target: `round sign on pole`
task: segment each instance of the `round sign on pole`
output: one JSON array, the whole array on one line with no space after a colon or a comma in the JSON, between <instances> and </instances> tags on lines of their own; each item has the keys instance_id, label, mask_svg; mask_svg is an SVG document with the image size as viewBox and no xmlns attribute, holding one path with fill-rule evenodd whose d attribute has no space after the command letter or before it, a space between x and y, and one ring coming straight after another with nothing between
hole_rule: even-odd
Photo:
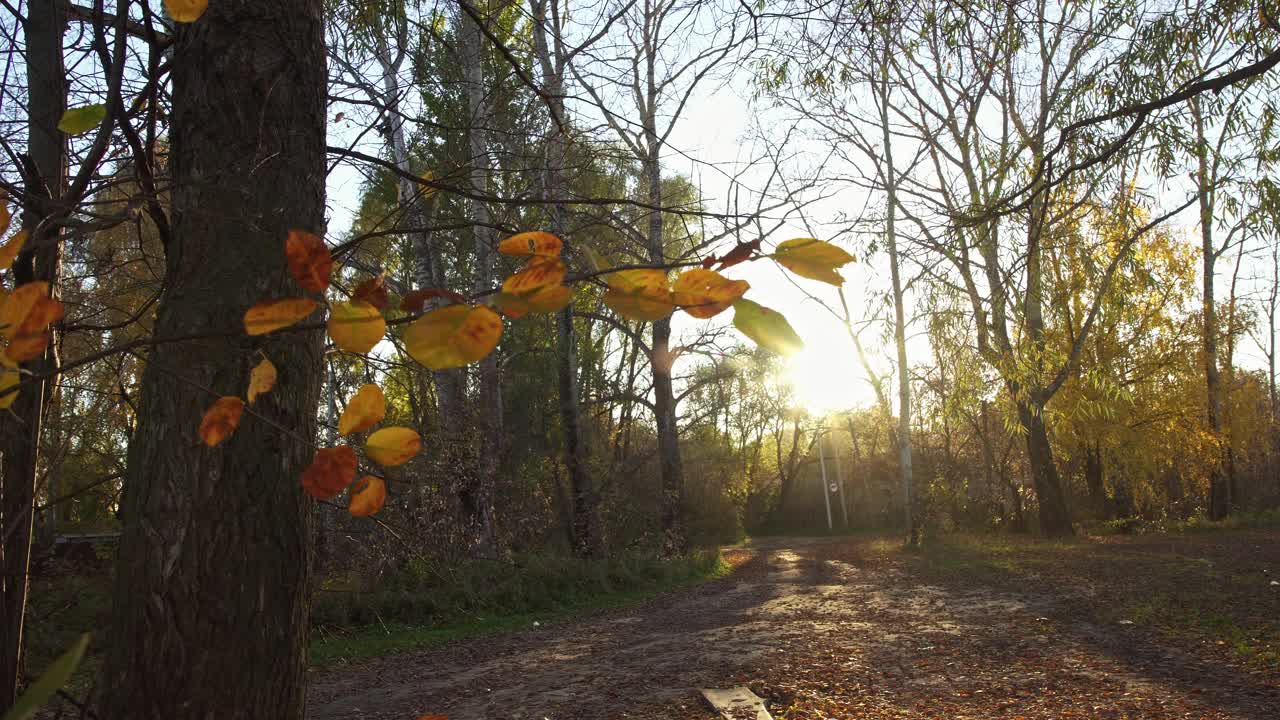
<instances>
[{"instance_id":1,"label":"round sign on pole","mask_svg":"<svg viewBox=\"0 0 1280 720\"><path fill-rule=\"evenodd\" d=\"M829 487L830 491L834 493L838 491L838 485L835 483L831 483Z\"/></svg>"}]
</instances>

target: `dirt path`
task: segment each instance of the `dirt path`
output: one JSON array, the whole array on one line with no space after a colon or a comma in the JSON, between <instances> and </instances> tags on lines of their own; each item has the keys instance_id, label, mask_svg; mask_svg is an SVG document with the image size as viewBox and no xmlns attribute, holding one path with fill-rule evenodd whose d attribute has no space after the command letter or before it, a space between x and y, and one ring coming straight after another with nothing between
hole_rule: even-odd
<instances>
[{"instance_id":1,"label":"dirt path","mask_svg":"<svg viewBox=\"0 0 1280 720\"><path fill-rule=\"evenodd\" d=\"M856 718L1221 718L1271 720L1280 716L1280 680L1271 674L1236 670L1202 654L1158 643L1135 625L1099 626L1067 610L1067 598L999 592L975 583L926 583L901 555L872 540L793 540L756 545L752 558L727 579L660 598L644 606L595 616L589 619L380 660L360 667L320 672L313 677L308 717L318 720L358 718L415 718L423 714L442 714L453 720L480 718L576 719L635 718L713 718L696 697L697 687L748 684L770 702L776 716L795 719Z\"/></svg>"}]
</instances>

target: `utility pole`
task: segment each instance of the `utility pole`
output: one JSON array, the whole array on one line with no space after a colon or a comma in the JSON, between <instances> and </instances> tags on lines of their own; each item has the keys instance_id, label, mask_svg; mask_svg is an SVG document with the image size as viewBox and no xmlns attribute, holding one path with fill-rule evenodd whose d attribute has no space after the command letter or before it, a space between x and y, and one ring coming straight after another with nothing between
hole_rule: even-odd
<instances>
[{"instance_id":1,"label":"utility pole","mask_svg":"<svg viewBox=\"0 0 1280 720\"><path fill-rule=\"evenodd\" d=\"M818 445L823 489L824 501L826 509L826 516L829 533L833 528L832 517L830 505L830 488L828 482L825 461L824 445L825 433L825 429L822 429L818 439Z\"/></svg>"},{"instance_id":2,"label":"utility pole","mask_svg":"<svg viewBox=\"0 0 1280 720\"><path fill-rule=\"evenodd\" d=\"M848 511L845 495L845 485L838 445L834 452L836 468L836 473L843 526L847 529L849 528Z\"/></svg>"}]
</instances>

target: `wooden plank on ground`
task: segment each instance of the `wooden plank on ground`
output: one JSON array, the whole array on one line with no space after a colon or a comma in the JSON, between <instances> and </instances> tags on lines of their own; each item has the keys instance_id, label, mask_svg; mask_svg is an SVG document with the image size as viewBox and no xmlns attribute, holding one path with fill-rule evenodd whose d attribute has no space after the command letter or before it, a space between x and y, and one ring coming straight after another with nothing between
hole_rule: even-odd
<instances>
[{"instance_id":1,"label":"wooden plank on ground","mask_svg":"<svg viewBox=\"0 0 1280 720\"><path fill-rule=\"evenodd\" d=\"M774 720L767 710L763 700L757 696L748 687L740 686L726 689L701 689L700 692L707 702L727 720Z\"/></svg>"}]
</instances>

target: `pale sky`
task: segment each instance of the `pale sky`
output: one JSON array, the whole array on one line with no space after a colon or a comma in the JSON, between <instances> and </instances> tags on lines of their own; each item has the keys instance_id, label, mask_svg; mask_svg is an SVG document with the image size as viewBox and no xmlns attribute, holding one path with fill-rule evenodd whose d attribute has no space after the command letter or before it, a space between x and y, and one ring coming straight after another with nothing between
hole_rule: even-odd
<instances>
[{"instance_id":1,"label":"pale sky","mask_svg":"<svg viewBox=\"0 0 1280 720\"><path fill-rule=\"evenodd\" d=\"M796 283L813 295L838 308L836 289L819 282L800 278L788 279L781 268L767 260L739 265L725 272L731 277L747 280L753 286L746 296L784 314L807 344L804 351L789 361L798 396L809 409L818 412L870 406L875 399L842 324L827 311L808 298ZM745 84L738 79L729 85L713 87L693 97L670 137L663 170L688 176L701 188L710 211L723 211L729 184L724 174L713 168L732 168L761 153L753 139L759 126L773 129L784 120L764 112L750 102ZM887 256L882 252L871 258L860 257L842 270L848 303L857 317L875 294L886 292L889 282ZM340 166L329 177L330 237L346 233L359 202L360 176L353 168ZM855 216L868 201L864 190L842 187L835 195L807 209L808 219L820 228L842 211ZM892 348L881 344L882 329L873 326L862 334L863 344L874 365L883 373L890 372ZM911 363L932 362L922 327L908 327ZM676 332L693 335L695 323L731 321L732 311L727 311L713 321L698 321L677 312ZM1262 357L1248 338L1238 350L1239 363L1249 367L1263 366ZM766 238L766 247L790 238L810 235L798 221ZM330 142L336 145L348 140L356 124L332 123ZM1194 217L1185 215L1174 221L1174 230L1192 238ZM1242 276L1265 275L1266 266L1246 260ZM380 137L366 136L365 150L379 154ZM748 188L763 181L750 173L743 179ZM569 109L586 114L591 111L578 102ZM905 266L905 276L915 275L915 267ZM1169 197L1187 197L1181 190L1170 193ZM1229 273L1234 260L1221 262ZM733 246L729 241L717 253ZM811 148L814 154L821 154L821 148Z\"/></svg>"}]
</instances>

